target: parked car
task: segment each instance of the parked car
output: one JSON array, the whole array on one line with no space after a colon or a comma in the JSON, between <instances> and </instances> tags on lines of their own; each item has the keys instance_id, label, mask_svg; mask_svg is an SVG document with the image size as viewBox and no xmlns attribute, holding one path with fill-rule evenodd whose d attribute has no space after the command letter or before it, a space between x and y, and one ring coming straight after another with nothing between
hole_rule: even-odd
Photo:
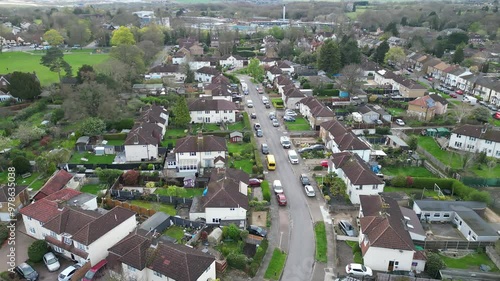
<instances>
[{"instance_id":1,"label":"parked car","mask_svg":"<svg viewBox=\"0 0 500 281\"><path fill-rule=\"evenodd\" d=\"M267 235L267 231L264 229L258 226L254 225L249 225L247 229L249 232L249 234L260 236L265 238Z\"/></svg>"},{"instance_id":2,"label":"parked car","mask_svg":"<svg viewBox=\"0 0 500 281\"><path fill-rule=\"evenodd\" d=\"M284 193L278 193L280 194L276 194L276 198L279 205L280 206L285 206L287 205L287 201L286 197Z\"/></svg>"},{"instance_id":3,"label":"parked car","mask_svg":"<svg viewBox=\"0 0 500 281\"><path fill-rule=\"evenodd\" d=\"M272 125L275 127L279 127L280 125L278 120L277 119L273 119L272 121Z\"/></svg>"},{"instance_id":4,"label":"parked car","mask_svg":"<svg viewBox=\"0 0 500 281\"><path fill-rule=\"evenodd\" d=\"M23 263L17 266L16 266L15 270L19 275L21 277L29 281L34 281L38 280L39 276L38 272L35 271L30 265L26 263Z\"/></svg>"},{"instance_id":5,"label":"parked car","mask_svg":"<svg viewBox=\"0 0 500 281\"><path fill-rule=\"evenodd\" d=\"M256 119L257 117L256 113L251 113L250 116L251 119Z\"/></svg>"},{"instance_id":6,"label":"parked car","mask_svg":"<svg viewBox=\"0 0 500 281\"><path fill-rule=\"evenodd\" d=\"M263 131L260 129L259 128L256 132L256 136L259 137L263 137Z\"/></svg>"},{"instance_id":7,"label":"parked car","mask_svg":"<svg viewBox=\"0 0 500 281\"><path fill-rule=\"evenodd\" d=\"M298 114L294 111L286 111L285 114L285 116L289 116L296 117Z\"/></svg>"},{"instance_id":8,"label":"parked car","mask_svg":"<svg viewBox=\"0 0 500 281\"><path fill-rule=\"evenodd\" d=\"M249 184L247 184L251 187L259 187L261 186L261 182L263 182L259 179L255 178L250 178L249 180Z\"/></svg>"},{"instance_id":9,"label":"parked car","mask_svg":"<svg viewBox=\"0 0 500 281\"><path fill-rule=\"evenodd\" d=\"M59 270L60 266L60 264L57 257L51 252L47 252L43 257L43 261L49 271L51 272Z\"/></svg>"},{"instance_id":10,"label":"parked car","mask_svg":"<svg viewBox=\"0 0 500 281\"><path fill-rule=\"evenodd\" d=\"M461 90L456 90L455 93L459 95L463 95L465 93Z\"/></svg>"},{"instance_id":11,"label":"parked car","mask_svg":"<svg viewBox=\"0 0 500 281\"><path fill-rule=\"evenodd\" d=\"M320 165L323 167L328 168L328 160L321 160Z\"/></svg>"},{"instance_id":12,"label":"parked car","mask_svg":"<svg viewBox=\"0 0 500 281\"><path fill-rule=\"evenodd\" d=\"M321 144L317 144L313 145L299 149L298 152L300 153L312 151L320 151L325 149L325 146Z\"/></svg>"},{"instance_id":13,"label":"parked car","mask_svg":"<svg viewBox=\"0 0 500 281\"><path fill-rule=\"evenodd\" d=\"M270 120L276 119L276 113L274 112L270 112L269 115Z\"/></svg>"},{"instance_id":14,"label":"parked car","mask_svg":"<svg viewBox=\"0 0 500 281\"><path fill-rule=\"evenodd\" d=\"M274 180L273 184L272 186L275 193L284 193L284 190L280 180Z\"/></svg>"},{"instance_id":15,"label":"parked car","mask_svg":"<svg viewBox=\"0 0 500 281\"><path fill-rule=\"evenodd\" d=\"M493 114L493 118L499 120L500 120L500 112L495 112L497 113Z\"/></svg>"},{"instance_id":16,"label":"parked car","mask_svg":"<svg viewBox=\"0 0 500 281\"><path fill-rule=\"evenodd\" d=\"M102 260L99 262L86 272L86 273L81 281L92 281L97 280L103 277L105 269L106 269L107 261L108 260Z\"/></svg>"},{"instance_id":17,"label":"parked car","mask_svg":"<svg viewBox=\"0 0 500 281\"><path fill-rule=\"evenodd\" d=\"M266 103L265 106L266 109L270 109L271 107L270 103Z\"/></svg>"},{"instance_id":18,"label":"parked car","mask_svg":"<svg viewBox=\"0 0 500 281\"><path fill-rule=\"evenodd\" d=\"M80 264L75 264L68 267L61 272L58 277L58 281L70 281L72 278L74 274L81 266Z\"/></svg>"},{"instance_id":19,"label":"parked car","mask_svg":"<svg viewBox=\"0 0 500 281\"><path fill-rule=\"evenodd\" d=\"M303 186L310 185L310 181L307 175L305 174L301 174L299 177L300 180Z\"/></svg>"},{"instance_id":20,"label":"parked car","mask_svg":"<svg viewBox=\"0 0 500 281\"><path fill-rule=\"evenodd\" d=\"M374 122L378 125L383 125L384 124L382 120L378 119Z\"/></svg>"},{"instance_id":21,"label":"parked car","mask_svg":"<svg viewBox=\"0 0 500 281\"><path fill-rule=\"evenodd\" d=\"M305 192L308 197L314 197L316 196L313 186L309 185L305 185L304 188Z\"/></svg>"},{"instance_id":22,"label":"parked car","mask_svg":"<svg viewBox=\"0 0 500 281\"><path fill-rule=\"evenodd\" d=\"M283 117L284 121L289 122L294 122L297 120L292 116L286 115Z\"/></svg>"},{"instance_id":23,"label":"parked car","mask_svg":"<svg viewBox=\"0 0 500 281\"><path fill-rule=\"evenodd\" d=\"M262 143L261 146L261 152L266 155L269 154L269 148L267 144L266 143Z\"/></svg>"},{"instance_id":24,"label":"parked car","mask_svg":"<svg viewBox=\"0 0 500 281\"><path fill-rule=\"evenodd\" d=\"M346 266L346 273L350 275L361 276L372 276L372 271L370 268L363 266L365 265L355 263L351 263Z\"/></svg>"},{"instance_id":25,"label":"parked car","mask_svg":"<svg viewBox=\"0 0 500 281\"><path fill-rule=\"evenodd\" d=\"M340 220L339 225L339 227L347 236L354 237L355 235L354 229L350 222L346 220Z\"/></svg>"},{"instance_id":26,"label":"parked car","mask_svg":"<svg viewBox=\"0 0 500 281\"><path fill-rule=\"evenodd\" d=\"M489 109L493 111L497 111L498 109L498 107L496 105L492 104L491 103L488 107Z\"/></svg>"},{"instance_id":27,"label":"parked car","mask_svg":"<svg viewBox=\"0 0 500 281\"><path fill-rule=\"evenodd\" d=\"M260 123L255 123L254 125L254 129L257 130L261 129L261 127Z\"/></svg>"},{"instance_id":28,"label":"parked car","mask_svg":"<svg viewBox=\"0 0 500 281\"><path fill-rule=\"evenodd\" d=\"M404 126L405 124L405 122L404 121L400 119L396 119L395 122L396 124L400 126Z\"/></svg>"},{"instance_id":29,"label":"parked car","mask_svg":"<svg viewBox=\"0 0 500 281\"><path fill-rule=\"evenodd\" d=\"M458 96L458 95L454 93L450 93L450 97L455 98L459 97Z\"/></svg>"}]
</instances>

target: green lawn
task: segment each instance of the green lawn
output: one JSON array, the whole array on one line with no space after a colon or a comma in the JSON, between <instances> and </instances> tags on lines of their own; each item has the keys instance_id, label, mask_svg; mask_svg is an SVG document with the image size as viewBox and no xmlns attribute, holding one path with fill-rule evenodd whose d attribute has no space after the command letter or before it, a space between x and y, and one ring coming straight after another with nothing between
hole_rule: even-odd
<instances>
[{"instance_id":1,"label":"green lawn","mask_svg":"<svg viewBox=\"0 0 500 281\"><path fill-rule=\"evenodd\" d=\"M447 267L452 268L462 269L479 270L479 266L483 264L491 267L493 272L498 272L498 269L485 253L474 253L461 258L454 258L441 255L442 260L444 261Z\"/></svg>"},{"instance_id":2,"label":"green lawn","mask_svg":"<svg viewBox=\"0 0 500 281\"><path fill-rule=\"evenodd\" d=\"M276 280L280 280L281 274L283 270L286 260L287 254L279 249L275 248L269 264L264 276L265 279Z\"/></svg>"},{"instance_id":3,"label":"green lawn","mask_svg":"<svg viewBox=\"0 0 500 281\"><path fill-rule=\"evenodd\" d=\"M316 222L314 227L316 243L316 260L320 262L326 263L327 261L327 241L325 223L323 222Z\"/></svg>"},{"instance_id":4,"label":"green lawn","mask_svg":"<svg viewBox=\"0 0 500 281\"><path fill-rule=\"evenodd\" d=\"M46 180L41 178L42 179L37 179L40 175L40 173L36 172L32 172L30 177L24 178L23 179L21 175L16 176L16 184L19 185L24 185L28 186L34 190L38 190L45 184ZM0 184L6 184L7 182L7 172L2 172L4 173L0 173Z\"/></svg>"},{"instance_id":5,"label":"green lawn","mask_svg":"<svg viewBox=\"0 0 500 281\"><path fill-rule=\"evenodd\" d=\"M181 241L184 236L184 230L182 227L173 225L174 226L170 226L163 234L171 237L177 239L177 241Z\"/></svg>"},{"instance_id":6,"label":"green lawn","mask_svg":"<svg viewBox=\"0 0 500 281\"><path fill-rule=\"evenodd\" d=\"M250 152L254 149L253 148L251 143L228 143L227 145L228 149L228 153L238 153L240 154L244 152Z\"/></svg>"},{"instance_id":7,"label":"green lawn","mask_svg":"<svg viewBox=\"0 0 500 281\"><path fill-rule=\"evenodd\" d=\"M228 143L228 152L234 154L235 158L230 158L230 162L234 164L234 168L243 170L247 173L251 174L252 172L253 162L251 161L246 157L242 157L242 154L246 153L247 154L252 154L251 160L252 158L253 160L253 148L251 143ZM234 159L238 158L241 157L241 159Z\"/></svg>"},{"instance_id":8,"label":"green lawn","mask_svg":"<svg viewBox=\"0 0 500 281\"><path fill-rule=\"evenodd\" d=\"M184 137L187 135L187 131L186 129L172 128L167 128L166 131L164 138L170 137L173 138L179 138Z\"/></svg>"},{"instance_id":9,"label":"green lawn","mask_svg":"<svg viewBox=\"0 0 500 281\"><path fill-rule=\"evenodd\" d=\"M114 160L115 156L114 154L112 155L106 155L98 156L92 153L86 152L75 152L72 156L69 162L69 163L74 164L112 164ZM87 161L82 161L81 158L85 158L89 160Z\"/></svg>"},{"instance_id":10,"label":"green lawn","mask_svg":"<svg viewBox=\"0 0 500 281\"><path fill-rule=\"evenodd\" d=\"M160 203L143 201L139 200L133 200L130 202L133 206L134 205L157 211L160 211L170 215L175 216L176 214L176 210L173 205L169 205Z\"/></svg>"},{"instance_id":11,"label":"green lawn","mask_svg":"<svg viewBox=\"0 0 500 281\"><path fill-rule=\"evenodd\" d=\"M247 160L249 159L244 159L242 160L235 160L233 161L234 167L235 169L239 169L244 171L249 174L251 174L254 172L252 171L253 163L249 161Z\"/></svg>"},{"instance_id":12,"label":"green lawn","mask_svg":"<svg viewBox=\"0 0 500 281\"><path fill-rule=\"evenodd\" d=\"M107 143L107 145L114 146L119 146L124 145L125 140L108 140Z\"/></svg>"},{"instance_id":13,"label":"green lawn","mask_svg":"<svg viewBox=\"0 0 500 281\"><path fill-rule=\"evenodd\" d=\"M286 126L289 131L307 131L311 129L309 124L307 120L302 117L297 117L295 122L285 122Z\"/></svg>"},{"instance_id":14,"label":"green lawn","mask_svg":"<svg viewBox=\"0 0 500 281\"><path fill-rule=\"evenodd\" d=\"M414 199L421 199L422 190L423 191L424 191L424 197L428 197L433 198L438 196L437 192L436 192L432 189L425 189L425 191L423 189L411 188L403 188L397 187L385 186L384 188L384 192L404 192L409 195L412 194L416 194L417 198Z\"/></svg>"},{"instance_id":15,"label":"green lawn","mask_svg":"<svg viewBox=\"0 0 500 281\"><path fill-rule=\"evenodd\" d=\"M388 108L386 109L388 113L389 113L393 116L401 116L405 114L406 112L406 110L405 109L397 108Z\"/></svg>"},{"instance_id":16,"label":"green lawn","mask_svg":"<svg viewBox=\"0 0 500 281\"><path fill-rule=\"evenodd\" d=\"M228 131L242 131L246 128L244 128L244 124L241 120L240 122L237 122L229 124L227 128L228 128Z\"/></svg>"},{"instance_id":17,"label":"green lawn","mask_svg":"<svg viewBox=\"0 0 500 281\"><path fill-rule=\"evenodd\" d=\"M43 86L58 82L58 77L57 73L49 71L48 68L39 63L44 52L36 53L14 52L4 52L0 57L0 73L10 73L15 71L28 72L36 72L38 78ZM76 72L83 64L96 65L105 61L109 58L109 54L90 54L90 52L77 52L73 53L65 54L64 58L72 67L74 76Z\"/></svg>"},{"instance_id":18,"label":"green lawn","mask_svg":"<svg viewBox=\"0 0 500 281\"><path fill-rule=\"evenodd\" d=\"M203 193L204 188L185 188L186 191L185 198L192 198L197 196L201 196ZM166 188L157 188L154 193L155 194L163 195L168 196Z\"/></svg>"},{"instance_id":19,"label":"green lawn","mask_svg":"<svg viewBox=\"0 0 500 281\"><path fill-rule=\"evenodd\" d=\"M386 175L391 176L396 176L401 175L405 176L418 177L435 177L433 174L424 167L384 167L381 172Z\"/></svg>"},{"instance_id":20,"label":"green lawn","mask_svg":"<svg viewBox=\"0 0 500 281\"><path fill-rule=\"evenodd\" d=\"M353 252L353 259L354 263L364 264L363 263L363 261L360 248L358 243L354 241L346 241L347 244L352 248Z\"/></svg>"},{"instance_id":21,"label":"green lawn","mask_svg":"<svg viewBox=\"0 0 500 281\"><path fill-rule=\"evenodd\" d=\"M96 195L100 195L98 194L105 190L105 185L99 184L86 184L79 190L84 193L88 193Z\"/></svg>"},{"instance_id":22,"label":"green lawn","mask_svg":"<svg viewBox=\"0 0 500 281\"><path fill-rule=\"evenodd\" d=\"M201 124L196 124L192 125L192 132L197 132L201 130L201 131L206 132L216 131L220 131L220 126L216 124L208 123L203 123Z\"/></svg>"}]
</instances>

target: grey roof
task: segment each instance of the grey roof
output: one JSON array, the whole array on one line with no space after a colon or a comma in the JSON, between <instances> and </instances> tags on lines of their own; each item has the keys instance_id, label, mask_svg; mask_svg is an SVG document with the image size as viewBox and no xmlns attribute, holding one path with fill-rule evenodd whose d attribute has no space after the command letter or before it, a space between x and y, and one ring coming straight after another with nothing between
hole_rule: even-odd
<instances>
[{"instance_id":1,"label":"grey roof","mask_svg":"<svg viewBox=\"0 0 500 281\"><path fill-rule=\"evenodd\" d=\"M237 110L236 104L232 102L225 100L217 100L205 99L201 98L193 101L188 105L189 109L189 111L196 111L217 110Z\"/></svg>"},{"instance_id":2,"label":"grey roof","mask_svg":"<svg viewBox=\"0 0 500 281\"><path fill-rule=\"evenodd\" d=\"M87 136L83 136L79 138L78 139L76 142L76 144L88 144L90 139L91 138Z\"/></svg>"},{"instance_id":3,"label":"grey roof","mask_svg":"<svg viewBox=\"0 0 500 281\"><path fill-rule=\"evenodd\" d=\"M425 236L427 234L426 233L421 224L414 210L400 206L400 209L403 216L410 219L407 225L411 225L413 228L408 227L408 231L414 233Z\"/></svg>"},{"instance_id":4,"label":"grey roof","mask_svg":"<svg viewBox=\"0 0 500 281\"><path fill-rule=\"evenodd\" d=\"M423 211L453 211L452 206L456 207L459 206L463 206L472 209L480 210L486 208L486 203L481 202L469 201L448 201L426 200L415 200L414 203Z\"/></svg>"},{"instance_id":5,"label":"grey roof","mask_svg":"<svg viewBox=\"0 0 500 281\"><path fill-rule=\"evenodd\" d=\"M498 236L497 232L486 222L473 210L467 207L463 206L458 206L452 205L451 207L454 212L464 220L464 221L477 235L482 236Z\"/></svg>"},{"instance_id":6,"label":"grey roof","mask_svg":"<svg viewBox=\"0 0 500 281\"><path fill-rule=\"evenodd\" d=\"M400 138L396 136L392 135L387 135L388 138L392 140L392 141L400 146L404 146L407 147L408 145L408 143L407 145L405 141Z\"/></svg>"},{"instance_id":7,"label":"grey roof","mask_svg":"<svg viewBox=\"0 0 500 281\"><path fill-rule=\"evenodd\" d=\"M139 226L139 228L148 231L155 229L159 232L163 232L164 229L157 229L161 226L167 221L168 221L170 217L171 216L163 212L157 212L152 216L150 217Z\"/></svg>"}]
</instances>

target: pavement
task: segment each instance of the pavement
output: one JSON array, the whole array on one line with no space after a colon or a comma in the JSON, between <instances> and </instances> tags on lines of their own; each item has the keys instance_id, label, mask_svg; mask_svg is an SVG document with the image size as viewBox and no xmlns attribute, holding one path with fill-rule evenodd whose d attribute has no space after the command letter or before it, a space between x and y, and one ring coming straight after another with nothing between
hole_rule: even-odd
<instances>
[{"instance_id":1,"label":"pavement","mask_svg":"<svg viewBox=\"0 0 500 281\"><path fill-rule=\"evenodd\" d=\"M287 207L279 207L275 199L271 199L271 227L268 232L268 237L270 244L270 249L264 258L260 268L253 280L263 280L272 255L272 250L277 247L288 253L287 260L280 280L294 281L321 280L332 280L335 258L333 225L324 200L320 192L316 190L317 196L313 198L307 197L299 180L299 175L306 172L312 179L312 173L302 159L300 165L293 165L288 161L287 150L282 147L279 141L280 136L289 134L283 127L283 120L280 120L280 127L273 127L268 117L268 113L276 109L266 109L260 98L266 94L258 94L253 83L248 76L239 76L240 80L248 84L250 93L244 97L243 104L249 99L254 100L254 107L247 109L248 113L257 112L257 119L250 120L253 123L257 122L261 124L264 136L256 139L258 144L267 143L271 154L275 156L277 167L276 171L265 171L266 179L271 183L277 178L283 183L288 203ZM326 225L328 246L328 262L324 264L315 261L315 239L313 225L317 221L325 221Z\"/></svg>"}]
</instances>

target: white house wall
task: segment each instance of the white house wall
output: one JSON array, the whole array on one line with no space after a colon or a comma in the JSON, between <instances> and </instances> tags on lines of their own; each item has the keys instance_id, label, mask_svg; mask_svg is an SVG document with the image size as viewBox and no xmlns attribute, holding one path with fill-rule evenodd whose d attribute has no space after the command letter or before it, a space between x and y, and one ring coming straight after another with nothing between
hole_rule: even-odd
<instances>
[{"instance_id":1,"label":"white house wall","mask_svg":"<svg viewBox=\"0 0 500 281\"><path fill-rule=\"evenodd\" d=\"M44 238L43 234L45 230L42 225L40 221L34 219L26 216L27 215L22 215L26 233L35 238L39 240L43 240Z\"/></svg>"},{"instance_id":2,"label":"white house wall","mask_svg":"<svg viewBox=\"0 0 500 281\"><path fill-rule=\"evenodd\" d=\"M151 157L158 158L158 150L157 146L149 145L125 145L125 151L126 161L129 162L139 162L143 159L150 159Z\"/></svg>"},{"instance_id":3,"label":"white house wall","mask_svg":"<svg viewBox=\"0 0 500 281\"><path fill-rule=\"evenodd\" d=\"M211 81L214 76L210 74L201 73L195 72L195 80L201 82L211 82Z\"/></svg>"},{"instance_id":4,"label":"white house wall","mask_svg":"<svg viewBox=\"0 0 500 281\"><path fill-rule=\"evenodd\" d=\"M216 219L217 220L234 220L245 221L246 219L246 215L247 211L244 209L240 207L235 207L237 208L207 208L205 209L206 217L206 222L210 224L215 223L217 223ZM244 225L242 226L240 225L239 227L244 227Z\"/></svg>"},{"instance_id":5,"label":"white house wall","mask_svg":"<svg viewBox=\"0 0 500 281\"><path fill-rule=\"evenodd\" d=\"M231 110L212 110L208 111L190 111L191 121L191 122L198 123L214 123L227 122L231 123L235 122L236 116L235 111Z\"/></svg>"},{"instance_id":6,"label":"white house wall","mask_svg":"<svg viewBox=\"0 0 500 281\"><path fill-rule=\"evenodd\" d=\"M487 141L485 140L463 135L459 135L453 132L450 137L449 147L459 150L463 151L478 152L476 151L482 152L482 151L486 152L486 155L490 157L500 158L500 143L492 141Z\"/></svg>"},{"instance_id":7,"label":"white house wall","mask_svg":"<svg viewBox=\"0 0 500 281\"><path fill-rule=\"evenodd\" d=\"M355 204L360 204L360 201L359 196L362 195L376 195L383 191L384 185L386 184L362 185L363 186L357 185L353 185L347 177L343 177L344 182L346 182L347 188L347 192L349 196L352 203Z\"/></svg>"},{"instance_id":8,"label":"white house wall","mask_svg":"<svg viewBox=\"0 0 500 281\"><path fill-rule=\"evenodd\" d=\"M390 261L398 261L398 266L394 265L393 270L410 271L413 260L414 251L410 251L394 249L383 248L370 246L363 257L364 265L372 269L372 270L381 271L385 272L388 271Z\"/></svg>"},{"instance_id":9,"label":"white house wall","mask_svg":"<svg viewBox=\"0 0 500 281\"><path fill-rule=\"evenodd\" d=\"M216 264L215 259L212 264L201 274L197 280L198 281L216 280Z\"/></svg>"}]
</instances>

